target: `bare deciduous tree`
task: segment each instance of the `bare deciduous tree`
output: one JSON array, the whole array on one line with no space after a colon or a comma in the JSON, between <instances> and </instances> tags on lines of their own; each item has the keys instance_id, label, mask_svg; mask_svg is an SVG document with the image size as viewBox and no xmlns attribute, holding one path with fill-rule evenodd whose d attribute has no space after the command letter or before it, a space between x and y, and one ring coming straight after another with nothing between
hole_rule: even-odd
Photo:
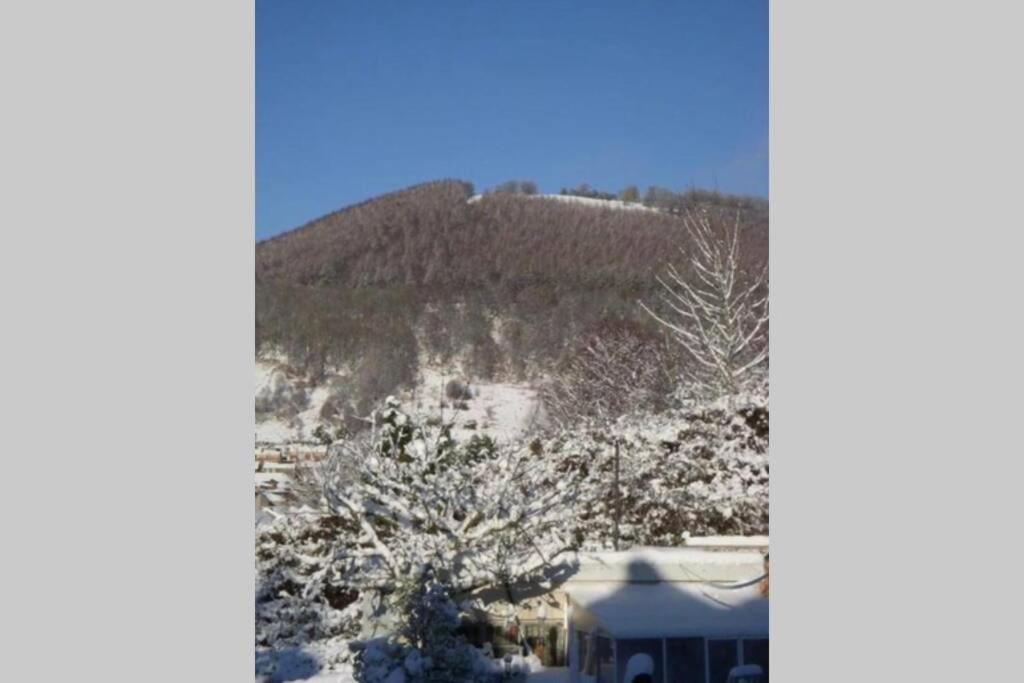
<instances>
[{"instance_id":1,"label":"bare deciduous tree","mask_svg":"<svg viewBox=\"0 0 1024 683\"><path fill-rule=\"evenodd\" d=\"M767 265L754 275L743 272L739 264L739 214L732 227L715 231L706 212L689 212L684 219L691 239L690 253L683 252L689 261L688 277L673 265L668 265L666 275L656 278L662 289L659 295L671 313L659 314L641 302L643 309L671 332L676 339L696 362L698 387L719 396L734 394L743 388L752 371L766 361L768 356L767 335L768 320Z\"/></svg>"},{"instance_id":2,"label":"bare deciduous tree","mask_svg":"<svg viewBox=\"0 0 1024 683\"><path fill-rule=\"evenodd\" d=\"M564 428L587 422L608 426L619 417L635 410L659 411L665 407L672 388L672 363L666 342L660 335L637 324L624 321L605 321L579 341L554 370L551 380L542 390L542 399L551 417Z\"/></svg>"}]
</instances>

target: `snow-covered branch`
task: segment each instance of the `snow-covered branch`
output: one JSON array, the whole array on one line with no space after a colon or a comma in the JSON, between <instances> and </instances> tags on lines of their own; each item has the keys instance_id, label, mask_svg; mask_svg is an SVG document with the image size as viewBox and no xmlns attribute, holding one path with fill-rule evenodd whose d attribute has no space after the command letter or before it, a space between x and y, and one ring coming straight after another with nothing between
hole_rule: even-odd
<instances>
[{"instance_id":1,"label":"snow-covered branch","mask_svg":"<svg viewBox=\"0 0 1024 683\"><path fill-rule=\"evenodd\" d=\"M334 478L326 483L325 494L332 513L350 519L361 531L361 541L376 550L395 581L427 563L455 590L514 581L538 571L574 541L574 517L571 512L576 499L575 481L554 470L551 462L523 448L466 447L453 443L445 425L435 434L413 422L392 402L381 416L379 440L354 443L332 451Z\"/></svg>"},{"instance_id":2,"label":"snow-covered branch","mask_svg":"<svg viewBox=\"0 0 1024 683\"><path fill-rule=\"evenodd\" d=\"M732 226L718 232L712 225L707 213L687 214L684 220L692 243L688 254L689 276L684 276L673 264L666 267L666 275L657 277L663 310L657 311L641 301L641 308L669 331L695 363L694 379L697 387L713 397L733 395L745 388L752 373L768 359L767 330L768 324L767 267L755 273L744 272L740 266L740 244L739 215Z\"/></svg>"}]
</instances>

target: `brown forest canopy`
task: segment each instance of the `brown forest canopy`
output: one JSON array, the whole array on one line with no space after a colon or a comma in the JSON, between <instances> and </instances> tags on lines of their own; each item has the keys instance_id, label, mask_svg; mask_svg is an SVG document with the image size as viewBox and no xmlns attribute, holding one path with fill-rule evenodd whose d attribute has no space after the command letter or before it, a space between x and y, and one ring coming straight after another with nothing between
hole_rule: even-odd
<instances>
[{"instance_id":1,"label":"brown forest canopy","mask_svg":"<svg viewBox=\"0 0 1024 683\"><path fill-rule=\"evenodd\" d=\"M493 193L469 203L473 185L457 181L437 181L394 192L329 214L297 229L258 243L256 250L256 279L302 285L358 287L402 284L448 286L555 283L563 287L630 284L649 285L652 269L684 243L685 235L681 220L674 215L650 211L605 208L519 194ZM764 260L767 246L767 201L743 210L730 207L723 199L723 219L739 210L748 226L746 245L753 259Z\"/></svg>"},{"instance_id":2,"label":"brown forest canopy","mask_svg":"<svg viewBox=\"0 0 1024 683\"><path fill-rule=\"evenodd\" d=\"M474 187L468 182L445 180L418 185L347 207L256 245L257 351L276 347L313 371L326 364L357 361L387 338L395 348L385 354L390 376L406 380L418 346L439 360L470 347L481 374L508 373L517 375L552 363L580 335L612 318L652 324L637 308L636 299L654 300L655 277L669 258L682 265L687 238L680 211L709 211L721 222L741 220L745 262L751 269L767 262L768 204L766 200L693 190L676 194L661 189L647 192L658 211L626 210L510 192L490 192L470 202ZM492 339L493 319L501 319L502 333Z\"/></svg>"}]
</instances>

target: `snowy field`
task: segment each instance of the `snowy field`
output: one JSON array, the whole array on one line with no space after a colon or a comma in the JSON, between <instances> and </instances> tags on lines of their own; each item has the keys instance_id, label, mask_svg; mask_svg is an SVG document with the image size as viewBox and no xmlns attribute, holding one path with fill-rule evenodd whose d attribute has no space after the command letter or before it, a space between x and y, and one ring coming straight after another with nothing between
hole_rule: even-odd
<instances>
[{"instance_id":1,"label":"snowy field","mask_svg":"<svg viewBox=\"0 0 1024 683\"><path fill-rule=\"evenodd\" d=\"M314 439L312 433L321 422L320 414L325 402L331 397L338 380L336 376L329 376L326 382L310 388L299 378L288 372L281 362L270 360L258 360L256 364L255 385L256 400L271 404L298 404L304 406L294 417L284 418L257 419L255 438L256 442L281 443Z\"/></svg>"},{"instance_id":2,"label":"snowy field","mask_svg":"<svg viewBox=\"0 0 1024 683\"><path fill-rule=\"evenodd\" d=\"M468 381L474 395L466 401L466 410L456 409L452 401L443 396L446 382L461 375L455 372L427 366L421 370L415 387L399 393L397 397L409 412L420 417L437 416L443 409L445 419L456 421L455 436L468 439L474 433L485 433L500 441L513 440L527 431L538 417L537 392L527 384ZM257 415L255 442L278 444L314 440L313 432L322 422L320 415L325 403L333 396L344 395L344 377L338 374L330 374L324 382L310 387L302 379L287 371L284 365L275 360L258 360L256 364L255 396L258 403L284 406L297 405L302 407L290 417L281 417L288 412L282 409L277 415Z\"/></svg>"},{"instance_id":3,"label":"snowy field","mask_svg":"<svg viewBox=\"0 0 1024 683\"><path fill-rule=\"evenodd\" d=\"M454 436L460 440L470 438L473 433L487 434L501 442L513 440L528 431L539 417L537 392L527 384L479 382L472 381L468 383L473 396L465 401L466 409L454 409L452 401L443 396L446 382L456 377L435 369L426 369L421 372L415 392L406 392L398 397L414 416L427 417L439 414L441 401L448 405L444 410L444 418L455 422Z\"/></svg>"}]
</instances>

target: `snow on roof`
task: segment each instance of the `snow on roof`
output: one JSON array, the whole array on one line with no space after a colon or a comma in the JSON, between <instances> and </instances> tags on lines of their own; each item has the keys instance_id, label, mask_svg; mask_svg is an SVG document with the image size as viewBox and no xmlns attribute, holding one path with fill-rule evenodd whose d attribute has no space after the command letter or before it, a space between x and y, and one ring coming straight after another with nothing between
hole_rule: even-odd
<instances>
[{"instance_id":1,"label":"snow on roof","mask_svg":"<svg viewBox=\"0 0 1024 683\"><path fill-rule=\"evenodd\" d=\"M722 589L700 584L658 583L650 584L626 584L594 583L566 587L569 598L574 608L573 620L583 630L604 632L615 638L634 638L661 637L767 635L769 627L769 604L755 586L733 589Z\"/></svg>"},{"instance_id":2,"label":"snow on roof","mask_svg":"<svg viewBox=\"0 0 1024 683\"><path fill-rule=\"evenodd\" d=\"M590 582L631 583L668 582L741 582L756 579L764 573L764 555L757 548L714 549L707 547L687 547L673 548L652 547L632 549L628 551L581 553L577 554L577 567L575 573L568 579L567 584Z\"/></svg>"},{"instance_id":3,"label":"snow on roof","mask_svg":"<svg viewBox=\"0 0 1024 683\"><path fill-rule=\"evenodd\" d=\"M762 548L767 549L769 545L769 536L705 536L703 537L690 537L684 540L684 545L690 547L704 547L737 548L745 547Z\"/></svg>"}]
</instances>

